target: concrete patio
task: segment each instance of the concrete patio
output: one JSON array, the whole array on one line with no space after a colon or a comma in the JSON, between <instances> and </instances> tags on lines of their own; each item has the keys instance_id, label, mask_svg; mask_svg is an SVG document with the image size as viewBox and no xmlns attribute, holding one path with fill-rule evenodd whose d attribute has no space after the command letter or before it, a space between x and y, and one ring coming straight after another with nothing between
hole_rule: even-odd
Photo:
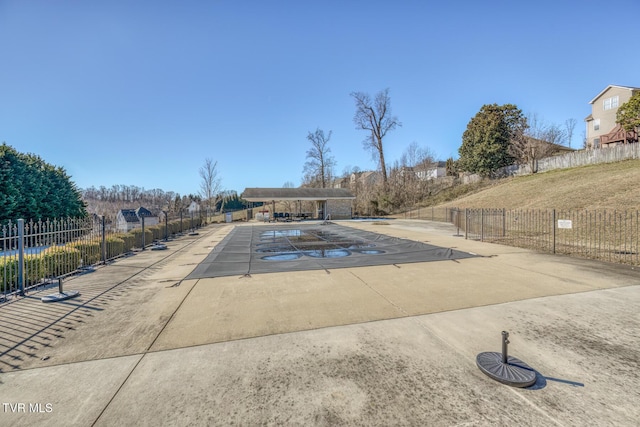
<instances>
[{"instance_id":1,"label":"concrete patio","mask_svg":"<svg viewBox=\"0 0 640 427\"><path fill-rule=\"evenodd\" d=\"M209 226L199 234L168 242L168 251L144 251L68 281L64 287L82 292L79 298L44 305L39 298L56 289L45 290L0 306L0 425L106 425L636 425L640 415L640 271L631 267L543 254L516 248L462 239L451 225L424 221L393 220L381 222L339 222L346 226L481 255L465 259L184 280L235 227L252 227L251 223ZM535 386L523 389L508 387L486 377L475 365L475 356L482 351L500 351L502 329L510 332L510 353L526 362L539 373Z\"/></svg>"}]
</instances>

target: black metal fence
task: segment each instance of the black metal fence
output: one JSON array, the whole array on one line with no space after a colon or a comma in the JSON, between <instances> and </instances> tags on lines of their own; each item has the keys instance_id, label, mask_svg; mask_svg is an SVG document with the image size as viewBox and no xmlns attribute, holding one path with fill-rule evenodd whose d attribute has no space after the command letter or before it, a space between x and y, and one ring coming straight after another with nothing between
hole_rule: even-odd
<instances>
[{"instance_id":1,"label":"black metal fence","mask_svg":"<svg viewBox=\"0 0 640 427\"><path fill-rule=\"evenodd\" d=\"M200 227L204 223L201 217L182 217L171 219L166 215L161 221L148 219L146 226L143 218L137 226L119 231L115 219L111 222L102 217L74 218L26 222L22 219L0 226L0 300L6 300L9 294L23 294L29 289L40 286L58 278L84 271L93 266L101 264L137 249L143 249L157 241Z\"/></svg>"},{"instance_id":2,"label":"black metal fence","mask_svg":"<svg viewBox=\"0 0 640 427\"><path fill-rule=\"evenodd\" d=\"M457 226L465 238L526 248L552 253L557 253L618 263L634 265L640 265L640 210L586 210L520 209L514 210L498 209L422 208L405 213L405 218L422 219L452 223Z\"/></svg>"}]
</instances>

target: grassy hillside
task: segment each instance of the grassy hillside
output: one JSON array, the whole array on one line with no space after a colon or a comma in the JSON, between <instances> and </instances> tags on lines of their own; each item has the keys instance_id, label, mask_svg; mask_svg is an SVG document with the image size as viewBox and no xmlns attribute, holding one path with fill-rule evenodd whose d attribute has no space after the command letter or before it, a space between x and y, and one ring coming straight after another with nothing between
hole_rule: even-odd
<instances>
[{"instance_id":1,"label":"grassy hillside","mask_svg":"<svg viewBox=\"0 0 640 427\"><path fill-rule=\"evenodd\" d=\"M520 208L593 209L640 209L640 160L628 160L623 162L595 165L547 172L526 176L509 178L502 180L450 189L442 194L438 194L430 204L445 207L505 208L509 209ZM456 196L455 191L467 193Z\"/></svg>"}]
</instances>

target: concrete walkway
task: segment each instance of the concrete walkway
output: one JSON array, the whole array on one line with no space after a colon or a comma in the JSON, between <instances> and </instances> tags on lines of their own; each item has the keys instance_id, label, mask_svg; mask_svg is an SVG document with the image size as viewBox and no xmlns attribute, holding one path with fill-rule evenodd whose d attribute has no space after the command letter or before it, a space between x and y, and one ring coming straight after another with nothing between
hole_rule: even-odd
<instances>
[{"instance_id":1,"label":"concrete walkway","mask_svg":"<svg viewBox=\"0 0 640 427\"><path fill-rule=\"evenodd\" d=\"M65 288L81 291L81 297L61 303L44 304L38 299L54 289L0 305L0 425L497 425L638 425L640 393L640 271L629 267L535 253L527 250L465 240L450 225L423 221L394 220L382 222L343 222L349 226L475 253L483 257L462 260L188 280L183 280L231 230L231 225L209 226L198 235L169 242L167 251L145 251L66 282ZM488 379L475 365L475 356L482 351L500 351L502 329L511 332L509 353L525 361L539 373L537 384L527 389L513 389Z\"/></svg>"}]
</instances>

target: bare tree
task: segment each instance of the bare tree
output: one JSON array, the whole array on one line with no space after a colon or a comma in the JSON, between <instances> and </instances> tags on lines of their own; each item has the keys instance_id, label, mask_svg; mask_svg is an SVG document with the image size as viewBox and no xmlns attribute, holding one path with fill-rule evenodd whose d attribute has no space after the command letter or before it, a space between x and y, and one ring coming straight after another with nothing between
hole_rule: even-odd
<instances>
[{"instance_id":1,"label":"bare tree","mask_svg":"<svg viewBox=\"0 0 640 427\"><path fill-rule=\"evenodd\" d=\"M416 141L414 141L406 148L402 155L400 159L400 166L405 167L413 167L419 163L418 159L422 156L421 150Z\"/></svg>"},{"instance_id":2,"label":"bare tree","mask_svg":"<svg viewBox=\"0 0 640 427\"><path fill-rule=\"evenodd\" d=\"M183 204L180 194L176 193L175 197L172 204L172 208L171 210L176 213L180 213L185 206Z\"/></svg>"},{"instance_id":3,"label":"bare tree","mask_svg":"<svg viewBox=\"0 0 640 427\"><path fill-rule=\"evenodd\" d=\"M397 127L402 125L396 116L391 116L391 110L389 92L388 88L377 93L373 102L368 94L361 92L352 92L351 95L354 99L356 104L356 112L353 119L357 129L368 131L368 136L363 142L364 147L371 150L372 156L377 158L383 179L383 183L385 191L388 189L388 181L384 153L383 140L387 133Z\"/></svg>"},{"instance_id":4,"label":"bare tree","mask_svg":"<svg viewBox=\"0 0 640 427\"><path fill-rule=\"evenodd\" d=\"M206 158L203 166L199 170L199 174L201 178L200 189L200 194L207 205L208 213L212 213L212 206L215 206L215 202L214 197L221 191L221 180L218 176L217 161L215 163L211 158Z\"/></svg>"},{"instance_id":5,"label":"bare tree","mask_svg":"<svg viewBox=\"0 0 640 427\"><path fill-rule=\"evenodd\" d=\"M335 165L335 161L333 157L330 153L331 151L328 145L332 132L330 130L326 136L323 130L317 128L315 132L309 132L306 139L311 143L311 147L306 154L307 161L304 166L305 177L304 180L314 186L318 185L322 188L326 188L333 177L333 169Z\"/></svg>"},{"instance_id":6,"label":"bare tree","mask_svg":"<svg viewBox=\"0 0 640 427\"><path fill-rule=\"evenodd\" d=\"M435 157L428 148L419 146L417 142L414 141L406 148L401 157L399 162L396 162L390 171L390 183L391 199L396 208L402 206L413 206L427 195L430 183L428 173L429 169L435 164Z\"/></svg>"},{"instance_id":7,"label":"bare tree","mask_svg":"<svg viewBox=\"0 0 640 427\"><path fill-rule=\"evenodd\" d=\"M544 129L542 135L545 141L551 144L558 145L566 145L567 141L567 131L560 126L556 124L548 124ZM552 152L558 147L553 147Z\"/></svg>"},{"instance_id":8,"label":"bare tree","mask_svg":"<svg viewBox=\"0 0 640 427\"><path fill-rule=\"evenodd\" d=\"M342 177L347 178L351 176L352 174L357 173L361 171L359 167L358 166L354 166L348 165L344 167L342 173Z\"/></svg>"},{"instance_id":9,"label":"bare tree","mask_svg":"<svg viewBox=\"0 0 640 427\"><path fill-rule=\"evenodd\" d=\"M577 122L575 118L570 118L565 121L565 128L568 145L569 148L571 148L573 133Z\"/></svg>"},{"instance_id":10,"label":"bare tree","mask_svg":"<svg viewBox=\"0 0 640 427\"><path fill-rule=\"evenodd\" d=\"M285 212L292 213L294 212L295 204L295 202L290 200L286 200L281 202ZM287 181L283 184L282 188L295 188L295 187L294 183L290 181Z\"/></svg>"},{"instance_id":11,"label":"bare tree","mask_svg":"<svg viewBox=\"0 0 640 427\"><path fill-rule=\"evenodd\" d=\"M400 165L405 167L418 168L424 168L432 165L435 157L431 150L427 147L420 147L417 142L413 141L404 151L400 159Z\"/></svg>"},{"instance_id":12,"label":"bare tree","mask_svg":"<svg viewBox=\"0 0 640 427\"><path fill-rule=\"evenodd\" d=\"M557 149L557 145L563 144L566 139L566 133L561 127L555 124L547 124L535 114L527 116L527 126L520 129L513 135L509 147L509 153L521 163L526 164L530 166L531 173L536 173L539 160L549 156Z\"/></svg>"}]
</instances>

